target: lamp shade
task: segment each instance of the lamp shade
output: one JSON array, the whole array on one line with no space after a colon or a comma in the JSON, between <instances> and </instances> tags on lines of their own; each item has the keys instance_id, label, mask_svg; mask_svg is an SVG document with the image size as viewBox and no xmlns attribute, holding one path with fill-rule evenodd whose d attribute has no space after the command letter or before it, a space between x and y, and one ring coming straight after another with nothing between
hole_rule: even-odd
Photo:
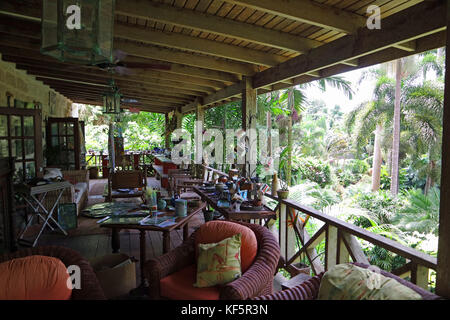
<instances>
[{"instance_id":1,"label":"lamp shade","mask_svg":"<svg viewBox=\"0 0 450 320\"><path fill-rule=\"evenodd\" d=\"M111 63L113 54L113 38L114 12L115 0L43 0L42 20L41 51L42 53L58 59L61 61L87 65L94 65L102 63Z\"/></svg>"},{"instance_id":2,"label":"lamp shade","mask_svg":"<svg viewBox=\"0 0 450 320\"><path fill-rule=\"evenodd\" d=\"M120 114L121 110L121 101L122 95L117 87L114 82L114 80L111 80L109 90L105 91L103 95L103 102L104 100L103 109L103 113L106 114Z\"/></svg>"}]
</instances>

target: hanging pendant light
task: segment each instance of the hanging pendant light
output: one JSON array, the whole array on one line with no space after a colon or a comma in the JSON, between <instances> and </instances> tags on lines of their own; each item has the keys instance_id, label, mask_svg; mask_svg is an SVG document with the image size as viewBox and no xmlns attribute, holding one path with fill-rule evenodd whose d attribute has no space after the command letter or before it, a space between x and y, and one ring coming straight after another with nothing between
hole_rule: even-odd
<instances>
[{"instance_id":1,"label":"hanging pendant light","mask_svg":"<svg viewBox=\"0 0 450 320\"><path fill-rule=\"evenodd\" d=\"M104 103L103 106L103 113L106 114L110 114L119 115L121 112L121 101L122 95L120 91L116 85L114 80L112 79L110 82L109 88L105 93L104 91L103 98Z\"/></svg>"},{"instance_id":2,"label":"hanging pendant light","mask_svg":"<svg viewBox=\"0 0 450 320\"><path fill-rule=\"evenodd\" d=\"M41 48L42 53L56 58L61 61L87 65L94 65L102 63L111 63L113 58L113 37L114 15L115 0L43 0Z\"/></svg>"}]
</instances>

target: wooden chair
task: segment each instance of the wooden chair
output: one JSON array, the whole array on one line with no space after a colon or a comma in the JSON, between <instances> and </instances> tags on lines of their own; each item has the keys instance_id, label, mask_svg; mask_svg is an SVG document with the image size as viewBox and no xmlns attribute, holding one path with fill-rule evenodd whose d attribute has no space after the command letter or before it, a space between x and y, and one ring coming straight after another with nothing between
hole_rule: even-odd
<instances>
[{"instance_id":1,"label":"wooden chair","mask_svg":"<svg viewBox=\"0 0 450 320\"><path fill-rule=\"evenodd\" d=\"M190 172L183 169L168 169L169 183L169 194L173 196L175 194L180 195L182 191L186 192L194 186L198 185L203 183L203 179L196 179L191 176Z\"/></svg>"},{"instance_id":2,"label":"wooden chair","mask_svg":"<svg viewBox=\"0 0 450 320\"><path fill-rule=\"evenodd\" d=\"M143 171L137 170L125 170L121 171L117 171L113 173L110 173L108 180L108 191L106 197L106 202L112 202L112 199L117 198L133 198L137 197L141 198L144 203L145 201L145 192L147 185L147 181L146 176ZM118 189L134 189L132 193L120 192L119 193Z\"/></svg>"}]
</instances>

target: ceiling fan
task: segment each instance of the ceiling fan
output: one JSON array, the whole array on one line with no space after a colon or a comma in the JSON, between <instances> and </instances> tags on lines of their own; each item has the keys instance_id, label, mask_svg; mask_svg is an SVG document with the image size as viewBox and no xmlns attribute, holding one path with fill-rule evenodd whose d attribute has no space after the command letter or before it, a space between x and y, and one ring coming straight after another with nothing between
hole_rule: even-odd
<instances>
[{"instance_id":1,"label":"ceiling fan","mask_svg":"<svg viewBox=\"0 0 450 320\"><path fill-rule=\"evenodd\" d=\"M85 67L96 67L100 69L114 74L123 75L135 75L137 72L134 70L140 70L138 71L147 70L170 70L171 66L167 64L146 63L142 62L124 62L123 60L127 57L127 53L121 50L114 50L112 62L101 63L99 64L87 66ZM71 69L79 68L79 65L75 65L67 67L68 70Z\"/></svg>"}]
</instances>

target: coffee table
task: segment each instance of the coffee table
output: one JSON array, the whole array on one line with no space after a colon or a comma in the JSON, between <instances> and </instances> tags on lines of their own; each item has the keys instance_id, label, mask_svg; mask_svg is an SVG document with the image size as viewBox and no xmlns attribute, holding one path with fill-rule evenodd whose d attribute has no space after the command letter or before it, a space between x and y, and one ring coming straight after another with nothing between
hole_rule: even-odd
<instances>
[{"instance_id":1,"label":"coffee table","mask_svg":"<svg viewBox=\"0 0 450 320\"><path fill-rule=\"evenodd\" d=\"M189 208L186 217L176 217L174 211L165 210L163 214L170 216L175 217L175 223L169 226L163 227L156 225L142 225L139 223L144 217L121 217L108 219L100 224L100 227L106 228L110 228L112 233L111 242L113 253L118 253L120 250L120 240L119 233L121 229L135 230L139 230L140 234L140 257L141 279L140 287L147 287L143 271L146 260L146 231L153 231L162 232L163 236L163 254L169 252L170 248L170 233L174 230L183 228L183 240L186 240L189 236L189 222L196 214L202 212L206 205L205 203L200 203L199 207Z\"/></svg>"}]
</instances>

